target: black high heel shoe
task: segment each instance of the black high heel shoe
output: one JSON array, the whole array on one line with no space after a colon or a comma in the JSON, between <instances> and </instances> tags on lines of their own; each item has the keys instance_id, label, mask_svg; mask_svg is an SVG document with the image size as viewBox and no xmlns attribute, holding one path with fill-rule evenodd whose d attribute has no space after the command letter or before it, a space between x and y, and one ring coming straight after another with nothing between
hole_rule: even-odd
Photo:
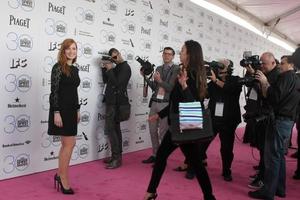
<instances>
[{"instance_id":1,"label":"black high heel shoe","mask_svg":"<svg viewBox=\"0 0 300 200\"><path fill-rule=\"evenodd\" d=\"M155 200L157 197L158 196L157 193L153 193L149 196L148 197L146 200Z\"/></svg>"},{"instance_id":2,"label":"black high heel shoe","mask_svg":"<svg viewBox=\"0 0 300 200\"><path fill-rule=\"evenodd\" d=\"M63 194L67 194L70 195L74 194L74 192L72 188L66 189L64 187L61 180L60 176L59 176L56 174L55 173L54 180L54 187L58 189L57 190L58 192L60 188Z\"/></svg>"}]
</instances>

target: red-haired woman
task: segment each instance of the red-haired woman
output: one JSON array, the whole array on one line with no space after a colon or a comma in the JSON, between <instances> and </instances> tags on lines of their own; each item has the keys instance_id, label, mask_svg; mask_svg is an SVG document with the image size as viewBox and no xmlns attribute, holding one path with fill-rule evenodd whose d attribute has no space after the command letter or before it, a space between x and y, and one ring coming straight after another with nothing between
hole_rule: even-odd
<instances>
[{"instance_id":1,"label":"red-haired woman","mask_svg":"<svg viewBox=\"0 0 300 200\"><path fill-rule=\"evenodd\" d=\"M50 105L48 131L49 135L61 136L61 147L59 153L58 170L54 177L55 186L59 190L60 187L63 194L75 194L69 183L68 172L69 164L74 146L76 142L75 137L77 134L77 125L80 119L77 87L80 85L80 79L78 74L78 70L74 65L77 58L77 43L72 39L65 39L61 45L61 48L58 54L58 62L53 66L51 74L51 92L49 101Z\"/></svg>"}]
</instances>

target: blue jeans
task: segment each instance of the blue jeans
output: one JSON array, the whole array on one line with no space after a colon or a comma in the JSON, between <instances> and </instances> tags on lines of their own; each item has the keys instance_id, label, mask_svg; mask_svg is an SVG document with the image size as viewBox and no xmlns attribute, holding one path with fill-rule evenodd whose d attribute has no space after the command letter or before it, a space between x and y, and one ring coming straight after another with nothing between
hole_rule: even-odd
<instances>
[{"instance_id":1,"label":"blue jeans","mask_svg":"<svg viewBox=\"0 0 300 200\"><path fill-rule=\"evenodd\" d=\"M285 150L285 140L290 137L291 132L294 122L288 119L284 118L278 118L275 120L271 120L270 124L267 127L265 139L265 147L264 151L265 161L264 187L262 188L264 195L270 199L274 199L275 193L281 194L285 194L286 184L286 171L285 154L284 156Z\"/></svg>"}]
</instances>

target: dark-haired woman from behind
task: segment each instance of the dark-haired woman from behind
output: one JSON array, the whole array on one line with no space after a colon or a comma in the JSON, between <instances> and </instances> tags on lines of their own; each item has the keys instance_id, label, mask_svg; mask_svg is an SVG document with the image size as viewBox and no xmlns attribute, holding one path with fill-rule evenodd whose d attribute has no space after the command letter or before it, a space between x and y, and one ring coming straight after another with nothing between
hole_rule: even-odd
<instances>
[{"instance_id":1,"label":"dark-haired woman from behind","mask_svg":"<svg viewBox=\"0 0 300 200\"><path fill-rule=\"evenodd\" d=\"M70 187L68 175L69 164L74 146L76 142L75 136L77 135L77 125L80 119L77 87L80 85L80 79L78 74L78 70L74 64L76 62L77 54L77 43L72 39L65 39L61 45L61 48L58 54L58 62L53 66L51 74L51 86L49 118L48 130L48 134L62 137L61 138L61 147L59 152L58 165L58 170L54 177L55 186L59 190L60 188L63 194L74 194L74 190Z\"/></svg>"},{"instance_id":2,"label":"dark-haired woman from behind","mask_svg":"<svg viewBox=\"0 0 300 200\"><path fill-rule=\"evenodd\" d=\"M149 120L156 120L160 117L163 118L167 116L171 113L179 113L178 106L180 102L203 101L206 94L206 74L203 62L202 46L198 42L191 40L184 42L180 54L180 60L182 63L182 68L174 87L171 93L169 106L158 113L149 117ZM156 161L154 165L150 182L146 193L143 200L154 200L157 196L156 191L162 176L165 170L168 157L178 146L172 142L170 128L165 135L158 150ZM191 165L194 169L199 184L203 192L204 200L215 200L212 189L212 187L208 173L202 163L201 156L202 155L200 146L203 144L199 143L188 143L186 144L179 145L186 158L190 161ZM168 119L169 124L173 122Z\"/></svg>"}]
</instances>

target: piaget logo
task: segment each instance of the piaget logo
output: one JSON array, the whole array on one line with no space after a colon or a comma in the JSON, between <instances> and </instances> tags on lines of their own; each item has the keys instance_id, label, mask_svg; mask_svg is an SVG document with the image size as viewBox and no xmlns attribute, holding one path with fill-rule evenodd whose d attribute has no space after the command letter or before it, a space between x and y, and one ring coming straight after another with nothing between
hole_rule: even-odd
<instances>
[{"instance_id":1,"label":"piaget logo","mask_svg":"<svg viewBox=\"0 0 300 200\"><path fill-rule=\"evenodd\" d=\"M65 10L66 6L62 6L54 5L53 3L49 2L48 5L48 12L53 12L64 15L65 14Z\"/></svg>"},{"instance_id":2,"label":"piaget logo","mask_svg":"<svg viewBox=\"0 0 300 200\"><path fill-rule=\"evenodd\" d=\"M16 17L13 15L9 15L9 25L14 25L24 27L29 28L30 23L31 19L27 18L20 18Z\"/></svg>"}]
</instances>

